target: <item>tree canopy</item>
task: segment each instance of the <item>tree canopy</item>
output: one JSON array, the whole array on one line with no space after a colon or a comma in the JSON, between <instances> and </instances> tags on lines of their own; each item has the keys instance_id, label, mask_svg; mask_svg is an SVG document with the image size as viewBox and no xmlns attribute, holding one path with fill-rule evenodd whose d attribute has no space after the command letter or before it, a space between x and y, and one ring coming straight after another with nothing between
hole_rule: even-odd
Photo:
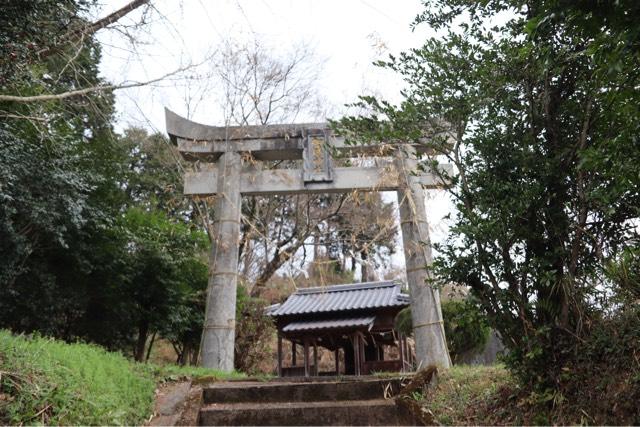
<instances>
[{"instance_id":1,"label":"tree canopy","mask_svg":"<svg viewBox=\"0 0 640 427\"><path fill-rule=\"evenodd\" d=\"M148 136L145 131L132 129L119 136L113 130L114 97L108 92L94 91L80 96L45 102L25 103L2 99L0 103L0 286L0 326L23 332L35 331L69 340L81 339L96 342L112 349L123 350L141 360L145 357L147 338L154 333L169 330L165 319L189 316L190 299L206 287L206 265L202 255L209 245L203 233L185 223L192 209L176 188L176 163L171 159L172 149L164 136ZM108 84L99 76L100 46L93 36L103 23L89 23L85 17L95 3L90 1L56 1L40 0L32 3L11 2L3 10L3 19L7 20L0 31L0 80L3 93L17 93L21 96L70 92L82 87L95 87ZM169 323L177 336L184 332L184 323Z\"/></svg>"},{"instance_id":2,"label":"tree canopy","mask_svg":"<svg viewBox=\"0 0 640 427\"><path fill-rule=\"evenodd\" d=\"M571 365L572 353L592 335L593 328L613 314L637 308L637 301L613 299L617 280L607 273L608 265L624 260L625 266L616 270L618 274L633 267L639 241L640 149L638 134L640 120L638 6L636 2L606 2L597 6L588 2L427 0L414 25L427 25L436 32L423 46L377 63L401 75L406 83L401 104L396 105L374 97L362 97L358 105L371 112L367 117L346 117L337 124L353 141L382 140L393 142L418 142L428 138L439 159L447 159L457 167L449 191L456 206L448 239L437 247L439 255L432 271L434 282L468 285L509 349L509 365L524 381L542 389L555 389L563 371Z\"/></svg>"}]
</instances>

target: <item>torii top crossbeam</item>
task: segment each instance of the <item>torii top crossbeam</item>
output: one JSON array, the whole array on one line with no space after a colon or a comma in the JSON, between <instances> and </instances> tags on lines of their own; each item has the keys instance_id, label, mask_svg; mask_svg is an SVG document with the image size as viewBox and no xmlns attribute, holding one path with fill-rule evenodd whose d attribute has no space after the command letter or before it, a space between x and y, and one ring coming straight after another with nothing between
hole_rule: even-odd
<instances>
[{"instance_id":1,"label":"torii top crossbeam","mask_svg":"<svg viewBox=\"0 0 640 427\"><path fill-rule=\"evenodd\" d=\"M215 200L209 285L201 351L201 363L206 367L230 371L233 367L236 285L242 195L259 195L397 190L407 276L411 298L417 361L424 366L436 364L446 368L450 363L444 335L438 292L426 283L428 276L426 268L431 262L428 224L424 203L424 188L439 188L444 183L437 173L418 173L417 156L429 152L425 144L367 145L349 145L325 123L256 126L216 127L192 122L166 109L167 132L185 159L215 163L215 167L204 171L187 172L185 176L185 195L217 195ZM393 157L369 167L334 167L334 157ZM260 166L261 161L302 160L302 167L291 169L267 169Z\"/></svg>"},{"instance_id":2,"label":"torii top crossbeam","mask_svg":"<svg viewBox=\"0 0 640 427\"><path fill-rule=\"evenodd\" d=\"M392 156L396 147L388 145L346 145L343 137L335 135L326 123L315 123L284 125L217 127L203 125L185 119L166 109L167 131L185 159L216 162L224 152L238 152L250 154L252 158L259 161L280 160L304 160L302 169L271 169L249 168L240 175L240 190L242 194L249 195L349 192L354 190L369 191L382 191L397 190L400 184L397 170L390 162L378 161L378 165L367 167L334 167L332 159L338 157L373 156ZM201 172L190 172L185 177L185 194L196 195L218 194L218 174L216 170ZM420 184L427 188L437 188L442 186L443 180L430 172L419 176ZM411 148L418 154L430 153L429 149L423 144L412 144Z\"/></svg>"}]
</instances>

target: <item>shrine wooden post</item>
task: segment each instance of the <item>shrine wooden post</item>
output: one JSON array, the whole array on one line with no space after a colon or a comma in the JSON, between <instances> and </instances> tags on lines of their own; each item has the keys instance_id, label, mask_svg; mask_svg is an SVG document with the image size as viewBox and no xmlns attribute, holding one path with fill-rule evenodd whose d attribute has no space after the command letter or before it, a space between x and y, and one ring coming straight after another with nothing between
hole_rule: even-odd
<instances>
[{"instance_id":1,"label":"shrine wooden post","mask_svg":"<svg viewBox=\"0 0 640 427\"><path fill-rule=\"evenodd\" d=\"M403 338L403 334L399 334L398 338L398 342L399 356L401 364L401 371L404 372L405 370L405 352Z\"/></svg>"},{"instance_id":2,"label":"shrine wooden post","mask_svg":"<svg viewBox=\"0 0 640 427\"><path fill-rule=\"evenodd\" d=\"M259 195L333 193L359 191L397 191L400 210L401 222L418 365L436 364L446 369L450 364L444 333L438 292L429 285L427 266L432 262L427 219L424 203L424 188L439 188L443 184L435 173L417 173L417 157L429 150L422 144L386 145L386 153L381 153L381 145L347 145L343 137L333 134L327 123L230 127L214 127L192 122L166 109L167 132L185 159L198 162L202 169L184 174L184 194L215 197L210 269L200 359L203 366L230 372L234 366L235 314L242 195ZM375 166L357 167L334 167L333 157L382 156L388 160L376 161ZM254 166L256 161L302 160L302 168L268 169ZM309 375L309 342L304 342L305 375ZM354 348L357 360L365 356L361 348ZM244 158L252 161L243 165Z\"/></svg>"},{"instance_id":3,"label":"shrine wooden post","mask_svg":"<svg viewBox=\"0 0 640 427\"><path fill-rule=\"evenodd\" d=\"M282 377L282 358L283 354L282 350L283 340L282 336L278 333L277 344L277 373L278 377Z\"/></svg>"},{"instance_id":4,"label":"shrine wooden post","mask_svg":"<svg viewBox=\"0 0 640 427\"><path fill-rule=\"evenodd\" d=\"M297 367L297 351L296 344L292 339L291 344L291 348L292 346L291 352L292 350L291 357L291 366L295 367L296 365Z\"/></svg>"},{"instance_id":5,"label":"shrine wooden post","mask_svg":"<svg viewBox=\"0 0 640 427\"><path fill-rule=\"evenodd\" d=\"M304 355L304 373L305 377L311 376L310 375L310 371L309 350L309 340L306 336L303 341Z\"/></svg>"},{"instance_id":6,"label":"shrine wooden post","mask_svg":"<svg viewBox=\"0 0 640 427\"><path fill-rule=\"evenodd\" d=\"M317 342L314 338L313 345L313 357L314 361L313 374L315 376L317 376L319 371L318 364L319 363L318 352Z\"/></svg>"}]
</instances>

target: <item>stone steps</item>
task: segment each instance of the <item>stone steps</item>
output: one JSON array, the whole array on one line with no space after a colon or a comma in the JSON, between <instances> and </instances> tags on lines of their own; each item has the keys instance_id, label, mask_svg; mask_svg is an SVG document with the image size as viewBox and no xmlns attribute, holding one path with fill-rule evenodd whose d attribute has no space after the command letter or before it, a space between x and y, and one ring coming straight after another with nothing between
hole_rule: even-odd
<instances>
[{"instance_id":1,"label":"stone steps","mask_svg":"<svg viewBox=\"0 0 640 427\"><path fill-rule=\"evenodd\" d=\"M314 382L285 382L277 381L261 383L227 383L217 384L203 389L203 403L199 413L198 421L199 425L233 425L237 426L250 425L349 425L355 426L370 425L412 425L405 415L400 413L392 397L399 391L401 384L399 379L364 378L357 380L341 380Z\"/></svg>"},{"instance_id":2,"label":"stone steps","mask_svg":"<svg viewBox=\"0 0 640 427\"><path fill-rule=\"evenodd\" d=\"M246 426L250 425L267 426L317 425L330 426L343 425L356 426L399 425L397 418L394 401L381 399L379 400L350 401L342 402L333 401L315 402L288 402L253 404L212 404L205 406L201 409L199 421L200 425L229 425Z\"/></svg>"},{"instance_id":3,"label":"stone steps","mask_svg":"<svg viewBox=\"0 0 640 427\"><path fill-rule=\"evenodd\" d=\"M209 387L203 390L203 400L204 404L215 403L235 403L252 402L257 403L280 402L342 401L347 400L357 400L378 399L395 395L400 390L400 379L368 379L360 381L305 382L285 383L271 382L236 386L222 385Z\"/></svg>"}]
</instances>

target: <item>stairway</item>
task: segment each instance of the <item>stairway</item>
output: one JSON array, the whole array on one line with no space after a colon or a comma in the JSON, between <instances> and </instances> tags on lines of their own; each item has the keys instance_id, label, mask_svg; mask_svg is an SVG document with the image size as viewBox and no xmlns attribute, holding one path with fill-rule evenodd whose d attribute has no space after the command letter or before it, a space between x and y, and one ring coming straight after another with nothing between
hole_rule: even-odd
<instances>
[{"instance_id":1,"label":"stairway","mask_svg":"<svg viewBox=\"0 0 640 427\"><path fill-rule=\"evenodd\" d=\"M270 426L277 425L317 425L321 426L338 425L360 426L395 425L413 425L412 419L397 408L392 397L397 394L401 386L400 379L384 379L373 377L361 377L357 379L344 380L315 378L311 381L287 381L277 380L269 382L232 382L216 384L203 389L203 401L198 418L199 425L230 425L235 426L258 425Z\"/></svg>"}]
</instances>

